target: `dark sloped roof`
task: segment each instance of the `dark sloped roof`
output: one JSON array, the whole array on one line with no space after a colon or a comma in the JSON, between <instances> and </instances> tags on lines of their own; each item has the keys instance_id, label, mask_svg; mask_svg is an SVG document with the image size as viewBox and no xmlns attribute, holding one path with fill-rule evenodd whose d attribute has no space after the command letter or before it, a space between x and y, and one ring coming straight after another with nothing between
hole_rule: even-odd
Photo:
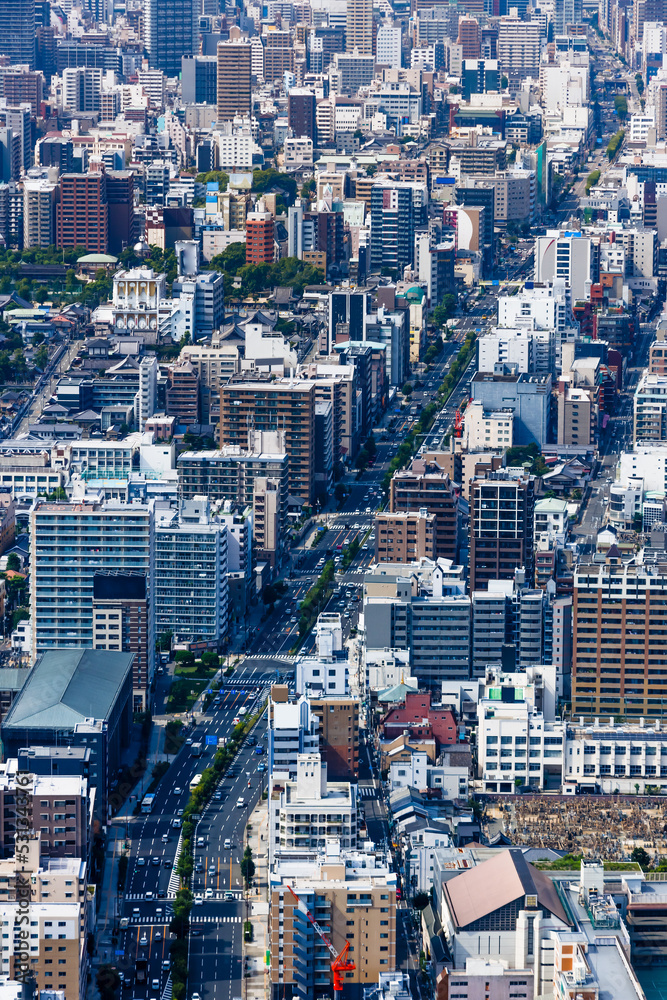
<instances>
[{"instance_id":1,"label":"dark sloped roof","mask_svg":"<svg viewBox=\"0 0 667 1000\"><path fill-rule=\"evenodd\" d=\"M526 895L536 895L540 906L566 924L570 922L551 879L528 863L520 850L503 850L495 857L452 879L442 887L447 897L450 910L459 929L463 928Z\"/></svg>"},{"instance_id":2,"label":"dark sloped roof","mask_svg":"<svg viewBox=\"0 0 667 1000\"><path fill-rule=\"evenodd\" d=\"M3 721L3 728L19 727L54 728L70 729L87 718L108 719L127 673L131 670L134 654L83 648L65 648L45 652L37 660L24 687Z\"/></svg>"}]
</instances>

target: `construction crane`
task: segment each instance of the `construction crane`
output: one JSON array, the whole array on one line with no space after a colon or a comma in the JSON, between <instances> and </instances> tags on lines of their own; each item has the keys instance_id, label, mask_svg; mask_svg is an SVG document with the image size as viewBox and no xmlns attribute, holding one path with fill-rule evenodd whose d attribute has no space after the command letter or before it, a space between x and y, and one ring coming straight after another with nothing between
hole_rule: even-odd
<instances>
[{"instance_id":1,"label":"construction crane","mask_svg":"<svg viewBox=\"0 0 667 1000\"><path fill-rule=\"evenodd\" d=\"M347 940L342 951L338 953L329 938L314 917L306 905L299 897L290 885L285 885L298 904L304 907L307 918L326 946L333 958L331 965L333 977L333 992L340 994L344 988L342 978L344 973L355 970L356 966L348 957L350 945Z\"/></svg>"},{"instance_id":2,"label":"construction crane","mask_svg":"<svg viewBox=\"0 0 667 1000\"><path fill-rule=\"evenodd\" d=\"M455 414L454 431L454 436L461 439L463 431L463 418L459 408L458 407Z\"/></svg>"}]
</instances>

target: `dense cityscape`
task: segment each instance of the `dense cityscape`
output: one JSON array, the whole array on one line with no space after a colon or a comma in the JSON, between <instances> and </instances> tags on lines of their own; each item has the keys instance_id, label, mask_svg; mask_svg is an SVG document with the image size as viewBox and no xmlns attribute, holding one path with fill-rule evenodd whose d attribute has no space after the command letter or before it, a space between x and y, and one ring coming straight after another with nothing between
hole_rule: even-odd
<instances>
[{"instance_id":1,"label":"dense cityscape","mask_svg":"<svg viewBox=\"0 0 667 1000\"><path fill-rule=\"evenodd\" d=\"M0 1000L667 1000L667 5L664 0L245 0L0 0Z\"/></svg>"}]
</instances>

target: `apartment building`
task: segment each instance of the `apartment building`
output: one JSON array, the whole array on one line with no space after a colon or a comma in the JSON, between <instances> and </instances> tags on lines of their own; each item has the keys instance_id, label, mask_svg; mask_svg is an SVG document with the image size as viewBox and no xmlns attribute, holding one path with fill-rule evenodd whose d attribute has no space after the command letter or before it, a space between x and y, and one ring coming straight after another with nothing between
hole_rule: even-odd
<instances>
[{"instance_id":1,"label":"apartment building","mask_svg":"<svg viewBox=\"0 0 667 1000\"><path fill-rule=\"evenodd\" d=\"M512 580L518 568L525 568L527 582L531 584L533 575L533 520L535 493L535 477L529 475L513 478L505 472L493 472L485 479L474 480L471 485L470 518L469 540L470 544L470 591L482 589L492 580Z\"/></svg>"},{"instance_id":2,"label":"apartment building","mask_svg":"<svg viewBox=\"0 0 667 1000\"><path fill-rule=\"evenodd\" d=\"M400 512L416 512L423 508L427 509L429 515L435 515L435 537L434 558L442 557L454 560L458 557L459 488L437 464L420 458L413 460L409 468L395 473L390 482L389 501L389 511L393 514ZM396 558L395 562L409 561L408 559Z\"/></svg>"},{"instance_id":3,"label":"apartment building","mask_svg":"<svg viewBox=\"0 0 667 1000\"><path fill-rule=\"evenodd\" d=\"M200 401L201 422L215 424L219 421L219 388L240 370L240 359L238 346L215 342L215 335L211 344L202 344L186 345L181 352L179 360L188 361L197 373L199 378ZM242 228L245 228L245 213L244 215Z\"/></svg>"},{"instance_id":4,"label":"apartment building","mask_svg":"<svg viewBox=\"0 0 667 1000\"><path fill-rule=\"evenodd\" d=\"M359 699L346 696L334 696L320 698L310 697L310 708L312 717L318 720L318 730L320 754L327 767L327 776L329 780L357 782L359 772Z\"/></svg>"},{"instance_id":5,"label":"apartment building","mask_svg":"<svg viewBox=\"0 0 667 1000\"><path fill-rule=\"evenodd\" d=\"M344 974L344 995L362 999L364 988L377 984L380 973L394 970L396 965L396 875L381 856L342 849L335 841L329 842L320 856L296 866L287 859L274 866L271 875L269 926L271 1000L281 1000L286 989L296 995L312 997L329 992L332 982L331 955L326 945L306 916L306 908L325 926L327 935L338 952L349 944L349 958L356 968Z\"/></svg>"},{"instance_id":6,"label":"apartment building","mask_svg":"<svg viewBox=\"0 0 667 1000\"><path fill-rule=\"evenodd\" d=\"M284 776L273 774L269 791L269 848L271 864L279 853L295 857L325 846L327 838L338 837L343 848L357 848L358 822L357 785L346 782L328 782L327 767L321 753L300 753L297 757L297 775L295 780L284 781Z\"/></svg>"},{"instance_id":7,"label":"apartment building","mask_svg":"<svg viewBox=\"0 0 667 1000\"><path fill-rule=\"evenodd\" d=\"M149 680L152 676L153 650L148 646L149 624L151 613L147 595L148 591L146 577L142 574L116 573L108 571L95 574L93 581L93 633L92 644L94 649L120 650L133 654L133 712L146 712L149 708Z\"/></svg>"},{"instance_id":8,"label":"apartment building","mask_svg":"<svg viewBox=\"0 0 667 1000\"><path fill-rule=\"evenodd\" d=\"M158 633L171 632L180 640L200 640L217 644L227 635L229 610L227 525L225 519L219 519L211 513L210 497L200 496L181 501L177 505L156 511L155 532L155 563L153 596L156 629Z\"/></svg>"},{"instance_id":9,"label":"apartment building","mask_svg":"<svg viewBox=\"0 0 667 1000\"><path fill-rule=\"evenodd\" d=\"M95 787L90 785L86 777L73 774L42 774L31 772L29 785L21 785L21 795L28 797L27 812L31 827L40 837L39 849L41 858L73 858L87 860L90 852L90 826L96 795ZM17 818L16 805L18 760L10 756L0 767L0 847L6 856L13 850Z\"/></svg>"},{"instance_id":10,"label":"apartment building","mask_svg":"<svg viewBox=\"0 0 667 1000\"><path fill-rule=\"evenodd\" d=\"M633 407L633 444L651 441L667 441L667 375L662 375L645 372L641 376L634 394Z\"/></svg>"},{"instance_id":11,"label":"apartment building","mask_svg":"<svg viewBox=\"0 0 667 1000\"><path fill-rule=\"evenodd\" d=\"M284 431L286 451L289 457L289 491L292 496L299 497L305 502L313 502L315 483L314 459L316 382L312 380L283 378L268 382L263 380L231 382L221 387L220 445L247 446L249 431Z\"/></svg>"},{"instance_id":12,"label":"apartment building","mask_svg":"<svg viewBox=\"0 0 667 1000\"><path fill-rule=\"evenodd\" d=\"M88 968L88 956L86 946L86 936L81 934L80 907L79 903L30 902L30 934L28 947L30 965L35 977L37 990L62 991L66 1000L78 1000L84 995ZM7 942L7 950L2 952L1 967L3 978L15 980L20 973L19 954L25 954L26 943L21 934L23 926L20 922L20 904L16 902L0 903L0 924L3 937Z\"/></svg>"},{"instance_id":13,"label":"apartment building","mask_svg":"<svg viewBox=\"0 0 667 1000\"><path fill-rule=\"evenodd\" d=\"M418 561L422 558L436 559L436 531L437 519L435 514L430 513L423 507L416 511L407 513L381 513L375 517L375 553L376 561L382 563L405 563Z\"/></svg>"},{"instance_id":14,"label":"apartment building","mask_svg":"<svg viewBox=\"0 0 667 1000\"><path fill-rule=\"evenodd\" d=\"M298 759L300 754L312 754L319 752L319 739L317 727L314 723L308 698L303 695L295 701L289 701L289 693L287 685L273 685L268 704L268 772L273 775L288 775L291 781L296 780Z\"/></svg>"},{"instance_id":15,"label":"apartment building","mask_svg":"<svg viewBox=\"0 0 667 1000\"><path fill-rule=\"evenodd\" d=\"M566 728L563 778L564 788L574 791L635 794L639 785L640 794L650 794L652 790L667 788L667 734L658 718L651 727L640 724L617 724L611 716L602 718L596 717L589 725L573 720Z\"/></svg>"},{"instance_id":16,"label":"apartment building","mask_svg":"<svg viewBox=\"0 0 667 1000\"><path fill-rule=\"evenodd\" d=\"M33 658L42 650L76 646L92 646L94 621L91 597L95 574L106 570L142 574L147 581L150 593L153 565L153 503L125 505L119 503L84 500L78 503L42 501L37 501L30 513L31 549L30 575L32 583L30 597L31 619L33 623ZM148 623L148 649L154 649L153 621L150 615Z\"/></svg>"},{"instance_id":17,"label":"apartment building","mask_svg":"<svg viewBox=\"0 0 667 1000\"><path fill-rule=\"evenodd\" d=\"M667 655L664 649L667 639L667 575L662 564L620 564L610 561L604 564L582 562L574 572L573 611L572 714L661 718L667 693Z\"/></svg>"}]
</instances>

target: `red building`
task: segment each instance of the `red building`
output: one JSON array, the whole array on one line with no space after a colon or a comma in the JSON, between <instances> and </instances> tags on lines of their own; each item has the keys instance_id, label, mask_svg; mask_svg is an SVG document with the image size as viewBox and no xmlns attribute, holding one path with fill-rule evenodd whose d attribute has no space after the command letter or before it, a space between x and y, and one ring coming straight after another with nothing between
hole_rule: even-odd
<instances>
[{"instance_id":1,"label":"red building","mask_svg":"<svg viewBox=\"0 0 667 1000\"><path fill-rule=\"evenodd\" d=\"M92 168L87 174L64 174L61 178L60 185L61 189L60 200L56 207L56 243L59 248L85 246L89 252L106 253L108 249L108 210L105 168L100 164L97 170Z\"/></svg>"},{"instance_id":2,"label":"red building","mask_svg":"<svg viewBox=\"0 0 667 1000\"><path fill-rule=\"evenodd\" d=\"M449 707L431 707L431 693L407 692L404 704L391 709L380 723L384 739L394 739L407 730L411 737L425 739L434 738L438 746L453 744L457 742L457 726L454 714Z\"/></svg>"},{"instance_id":3,"label":"red building","mask_svg":"<svg viewBox=\"0 0 667 1000\"><path fill-rule=\"evenodd\" d=\"M263 203L260 202L256 211L248 213L246 219L246 264L272 263L274 259L274 220L272 214L264 209Z\"/></svg>"}]
</instances>

